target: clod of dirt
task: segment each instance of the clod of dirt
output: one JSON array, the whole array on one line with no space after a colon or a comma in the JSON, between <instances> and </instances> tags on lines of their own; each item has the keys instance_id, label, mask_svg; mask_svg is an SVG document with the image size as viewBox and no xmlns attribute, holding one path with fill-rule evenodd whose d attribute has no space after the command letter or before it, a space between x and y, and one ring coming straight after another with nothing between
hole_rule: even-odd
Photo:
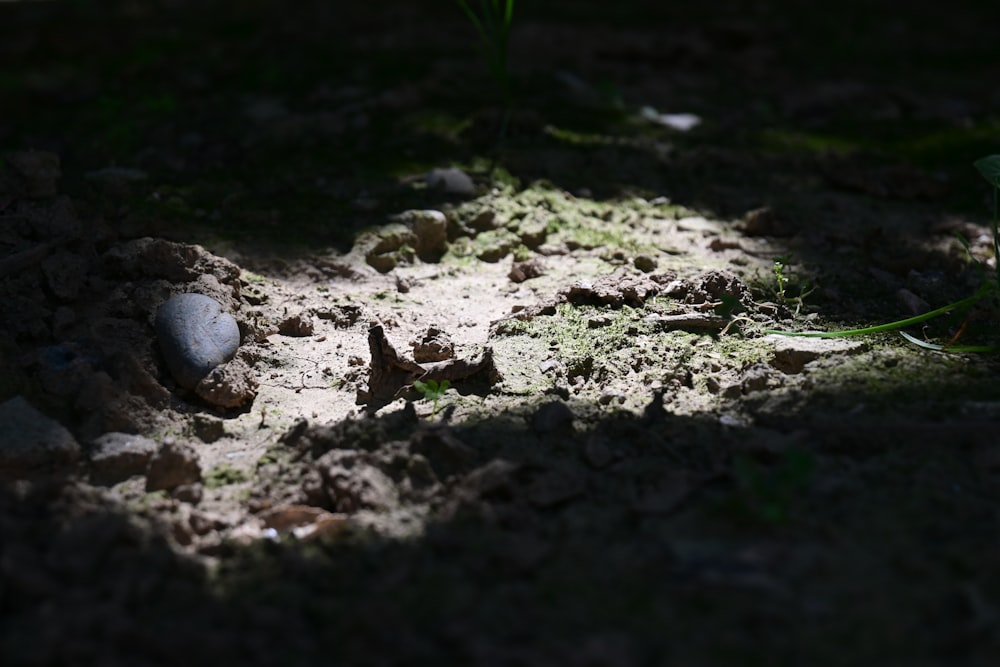
<instances>
[{"instance_id":1,"label":"clod of dirt","mask_svg":"<svg viewBox=\"0 0 1000 667\"><path fill-rule=\"evenodd\" d=\"M410 450L412 454L423 456L429 463L435 476L442 481L469 468L476 458L475 451L464 443L448 428L434 427L426 427L413 434L410 441Z\"/></svg>"},{"instance_id":2,"label":"clod of dirt","mask_svg":"<svg viewBox=\"0 0 1000 667\"><path fill-rule=\"evenodd\" d=\"M473 470L462 479L456 490L456 499L460 502L469 502L483 499L496 495L509 495L515 483L514 476L523 467L517 463L500 458L496 458Z\"/></svg>"},{"instance_id":3,"label":"clod of dirt","mask_svg":"<svg viewBox=\"0 0 1000 667\"><path fill-rule=\"evenodd\" d=\"M301 312L290 316L281 321L278 325L278 330L281 335L292 337L303 337L313 335L315 325L310 315L306 312Z\"/></svg>"},{"instance_id":4,"label":"clod of dirt","mask_svg":"<svg viewBox=\"0 0 1000 667\"><path fill-rule=\"evenodd\" d=\"M73 465L79 457L80 446L70 432L60 424L42 414L21 396L16 396L0 404L0 476L16 475L32 469Z\"/></svg>"},{"instance_id":5,"label":"clod of dirt","mask_svg":"<svg viewBox=\"0 0 1000 667\"><path fill-rule=\"evenodd\" d=\"M162 279L172 282L196 281L200 276L211 274L223 284L231 286L234 297L238 296L240 268L229 260L209 253L199 246L171 242L160 239L141 238L114 246L101 257L105 270L113 276L119 275L128 278Z\"/></svg>"},{"instance_id":6,"label":"clod of dirt","mask_svg":"<svg viewBox=\"0 0 1000 667\"><path fill-rule=\"evenodd\" d=\"M492 348L486 347L479 355L464 359L455 359L426 363L419 363L401 357L386 337L382 326L376 325L369 330L369 347L372 358L370 365L367 389L359 390L356 401L358 405L365 405L368 412L374 412L400 397L411 396L416 397L411 387L415 380L456 382L482 376L491 385L501 380L494 363Z\"/></svg>"},{"instance_id":7,"label":"clod of dirt","mask_svg":"<svg viewBox=\"0 0 1000 667\"><path fill-rule=\"evenodd\" d=\"M535 431L543 434L552 433L563 430L572 430L574 415L571 409L560 401L551 401L540 406L532 416L532 426Z\"/></svg>"},{"instance_id":8,"label":"clod of dirt","mask_svg":"<svg viewBox=\"0 0 1000 667\"><path fill-rule=\"evenodd\" d=\"M201 502L204 492L204 487L202 483L198 482L183 484L174 488L171 492L171 496L178 501L193 505L197 505ZM194 531L198 534L198 529Z\"/></svg>"},{"instance_id":9,"label":"clod of dirt","mask_svg":"<svg viewBox=\"0 0 1000 667\"><path fill-rule=\"evenodd\" d=\"M79 255L65 251L59 251L47 257L41 264L42 271L46 280L46 285L56 298L65 302L71 302L77 299L84 284L86 276L90 269L89 262Z\"/></svg>"},{"instance_id":10,"label":"clod of dirt","mask_svg":"<svg viewBox=\"0 0 1000 667\"><path fill-rule=\"evenodd\" d=\"M192 423L192 429L195 436L199 438L202 442L209 443L215 442L225 435L225 426L223 420L217 417L211 415L199 413L193 416Z\"/></svg>"},{"instance_id":11,"label":"clod of dirt","mask_svg":"<svg viewBox=\"0 0 1000 667\"><path fill-rule=\"evenodd\" d=\"M323 505L331 507L340 512L350 513L365 509L387 511L397 506L399 502L396 488L391 479L378 468L364 461L363 453L350 450L332 450L318 459L314 465L323 481L323 491L327 500Z\"/></svg>"},{"instance_id":12,"label":"clod of dirt","mask_svg":"<svg viewBox=\"0 0 1000 667\"><path fill-rule=\"evenodd\" d=\"M215 300L201 294L185 293L172 297L159 307L155 322L155 327L160 347L169 370L178 384L187 389L194 389L210 371L233 358L240 344L240 331L235 319Z\"/></svg>"},{"instance_id":13,"label":"clod of dirt","mask_svg":"<svg viewBox=\"0 0 1000 667\"><path fill-rule=\"evenodd\" d=\"M644 254L638 254L633 261L633 266L644 273L650 273L656 270L658 263L656 259L650 255Z\"/></svg>"},{"instance_id":14,"label":"clod of dirt","mask_svg":"<svg viewBox=\"0 0 1000 667\"><path fill-rule=\"evenodd\" d=\"M70 396L78 393L81 387L94 372L96 367L100 364L100 359L75 342L68 342L43 348L38 357L38 378L43 388L48 392L56 396Z\"/></svg>"},{"instance_id":15,"label":"clod of dirt","mask_svg":"<svg viewBox=\"0 0 1000 667\"><path fill-rule=\"evenodd\" d=\"M521 220L517 224L516 234L521 241L526 247L540 251L548 236L549 231L547 221L535 216L530 216Z\"/></svg>"},{"instance_id":16,"label":"clod of dirt","mask_svg":"<svg viewBox=\"0 0 1000 667\"><path fill-rule=\"evenodd\" d=\"M541 509L549 509L566 503L576 498L584 493L586 486L586 478L580 471L569 468L558 468L545 471L530 484L527 490L527 496L530 503Z\"/></svg>"},{"instance_id":17,"label":"clod of dirt","mask_svg":"<svg viewBox=\"0 0 1000 667\"><path fill-rule=\"evenodd\" d=\"M482 211L470 220L469 219L468 225L471 229L477 232L484 232L499 228L499 223L495 211L488 209Z\"/></svg>"},{"instance_id":18,"label":"clod of dirt","mask_svg":"<svg viewBox=\"0 0 1000 667\"><path fill-rule=\"evenodd\" d=\"M595 469L602 469L611 463L615 458L615 453L608 445L604 439L598 436L591 436L584 445L581 454L586 463L591 467Z\"/></svg>"},{"instance_id":19,"label":"clod of dirt","mask_svg":"<svg viewBox=\"0 0 1000 667\"><path fill-rule=\"evenodd\" d=\"M429 326L421 335L419 339L410 343L413 350L413 358L418 363L446 361L455 357L454 345L447 333L435 326Z\"/></svg>"},{"instance_id":20,"label":"clod of dirt","mask_svg":"<svg viewBox=\"0 0 1000 667\"><path fill-rule=\"evenodd\" d=\"M768 339L773 341L775 346L774 355L771 362L774 367L787 374L796 374L802 372L806 364L823 356L829 356L835 354L854 354L862 352L868 348L868 344L862 341L856 341L840 339L832 339L770 335Z\"/></svg>"},{"instance_id":21,"label":"clod of dirt","mask_svg":"<svg viewBox=\"0 0 1000 667\"><path fill-rule=\"evenodd\" d=\"M227 409L240 408L252 402L256 396L258 385L250 365L243 356L238 356L232 360L213 369L195 386L195 393L201 398L212 405Z\"/></svg>"},{"instance_id":22,"label":"clod of dirt","mask_svg":"<svg viewBox=\"0 0 1000 667\"><path fill-rule=\"evenodd\" d=\"M4 153L3 162L8 168L0 172L0 192L6 192L18 197L33 199L42 199L56 196L57 190L56 183L61 176L60 159L57 155L48 152L36 150Z\"/></svg>"},{"instance_id":23,"label":"clod of dirt","mask_svg":"<svg viewBox=\"0 0 1000 667\"><path fill-rule=\"evenodd\" d=\"M400 222L411 229L414 237L414 245L417 256L423 261L432 262L439 260L447 248L447 240L448 224L446 216L441 211L429 209L427 210L409 210L393 217L393 220Z\"/></svg>"},{"instance_id":24,"label":"clod of dirt","mask_svg":"<svg viewBox=\"0 0 1000 667\"><path fill-rule=\"evenodd\" d=\"M185 484L192 484L201 480L201 471L197 454L192 447L179 443L167 441L163 443L158 451L150 461L147 471L146 492L152 492L162 490L170 490Z\"/></svg>"},{"instance_id":25,"label":"clod of dirt","mask_svg":"<svg viewBox=\"0 0 1000 667\"><path fill-rule=\"evenodd\" d=\"M659 294L663 286L676 278L676 274L669 273L652 276L628 274L623 268L609 275L600 277L592 281L579 281L559 292L559 296L574 304L597 304L621 307L624 303L638 308L649 298Z\"/></svg>"},{"instance_id":26,"label":"clod of dirt","mask_svg":"<svg viewBox=\"0 0 1000 667\"><path fill-rule=\"evenodd\" d=\"M747 212L743 218L743 232L748 236L754 237L759 236L766 236L781 237L790 235L794 230L789 224L770 207L765 206Z\"/></svg>"},{"instance_id":27,"label":"clod of dirt","mask_svg":"<svg viewBox=\"0 0 1000 667\"><path fill-rule=\"evenodd\" d=\"M152 440L142 436L113 432L101 435L92 442L89 450L90 470L90 479L93 484L110 486L133 476L142 474L146 471L150 461L157 451L157 444Z\"/></svg>"},{"instance_id":28,"label":"clod of dirt","mask_svg":"<svg viewBox=\"0 0 1000 667\"><path fill-rule=\"evenodd\" d=\"M536 257L531 259L523 261L514 261L508 276L512 282L519 283L544 275L545 271L545 265L541 258Z\"/></svg>"},{"instance_id":29,"label":"clod of dirt","mask_svg":"<svg viewBox=\"0 0 1000 667\"><path fill-rule=\"evenodd\" d=\"M417 237L413 230L407 225L402 223L392 223L381 227L377 231L366 234L359 238L355 244L355 249L362 254L369 265L381 273L387 273L401 263L409 263L413 261Z\"/></svg>"},{"instance_id":30,"label":"clod of dirt","mask_svg":"<svg viewBox=\"0 0 1000 667\"><path fill-rule=\"evenodd\" d=\"M712 270L703 274L693 282L693 288L689 293L687 300L690 303L719 302L733 304L739 304L748 308L753 305L752 295L748 287L736 276L728 271L718 270Z\"/></svg>"}]
</instances>

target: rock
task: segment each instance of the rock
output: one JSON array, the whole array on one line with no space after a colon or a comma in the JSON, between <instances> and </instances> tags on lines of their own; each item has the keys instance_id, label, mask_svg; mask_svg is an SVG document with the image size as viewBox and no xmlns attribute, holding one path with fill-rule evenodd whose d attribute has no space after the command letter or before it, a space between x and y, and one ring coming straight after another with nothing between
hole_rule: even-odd
<instances>
[{"instance_id":1,"label":"rock","mask_svg":"<svg viewBox=\"0 0 1000 667\"><path fill-rule=\"evenodd\" d=\"M60 159L57 155L44 151L28 150L8 153L4 155L4 161L8 167L2 175L4 181L0 186L0 190L5 190L16 196L32 199L42 199L56 196L57 192L56 183L61 176Z\"/></svg>"},{"instance_id":2,"label":"rock","mask_svg":"<svg viewBox=\"0 0 1000 667\"><path fill-rule=\"evenodd\" d=\"M219 366L212 370L195 388L195 393L201 398L210 404L226 409L239 408L252 402L256 396L258 384L252 374L252 370L245 360L239 357L227 363Z\"/></svg>"},{"instance_id":3,"label":"rock","mask_svg":"<svg viewBox=\"0 0 1000 667\"><path fill-rule=\"evenodd\" d=\"M21 396L16 396L0 404L0 476L7 474L17 475L31 469L72 465L77 461L80 451L79 445L69 431L56 421L49 418L37 410Z\"/></svg>"},{"instance_id":4,"label":"rock","mask_svg":"<svg viewBox=\"0 0 1000 667\"><path fill-rule=\"evenodd\" d=\"M157 453L150 460L147 471L146 492L152 492L162 490L171 490L182 485L191 484L201 481L201 471L195 450L189 446L174 442L164 442Z\"/></svg>"},{"instance_id":5,"label":"rock","mask_svg":"<svg viewBox=\"0 0 1000 667\"><path fill-rule=\"evenodd\" d=\"M143 474L157 450L157 444L151 439L141 436L122 433L106 433L95 439L90 445L90 479L93 484L110 486L135 475Z\"/></svg>"},{"instance_id":6,"label":"rock","mask_svg":"<svg viewBox=\"0 0 1000 667\"><path fill-rule=\"evenodd\" d=\"M235 319L223 309L217 301L200 294L186 293L172 297L160 306L155 321L155 328L168 369L178 384L187 389L192 389L215 368L233 358L240 344L240 332Z\"/></svg>"},{"instance_id":7,"label":"rock","mask_svg":"<svg viewBox=\"0 0 1000 667\"><path fill-rule=\"evenodd\" d=\"M471 196L475 194L475 186L471 178L462 170L455 168L438 168L429 172L426 178L426 182L429 189L436 190L449 194L454 194L464 196Z\"/></svg>"}]
</instances>

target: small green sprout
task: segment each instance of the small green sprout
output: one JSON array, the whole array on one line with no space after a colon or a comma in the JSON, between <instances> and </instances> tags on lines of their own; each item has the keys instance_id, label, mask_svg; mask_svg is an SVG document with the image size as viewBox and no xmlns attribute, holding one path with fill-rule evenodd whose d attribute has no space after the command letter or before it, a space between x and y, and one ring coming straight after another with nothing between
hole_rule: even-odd
<instances>
[{"instance_id":1,"label":"small green sprout","mask_svg":"<svg viewBox=\"0 0 1000 667\"><path fill-rule=\"evenodd\" d=\"M797 317L804 304L804 299L814 291L816 287L810 287L809 282L804 282L798 290L798 295L793 297L788 295L788 289L791 285L792 276L786 272L792 260L792 255L783 255L774 258L773 270L777 287L774 292L776 300L779 304L787 306L794 305L794 313Z\"/></svg>"},{"instance_id":2,"label":"small green sprout","mask_svg":"<svg viewBox=\"0 0 1000 667\"><path fill-rule=\"evenodd\" d=\"M450 386L450 381L446 379L441 381L431 380L424 381L418 380L414 381L413 385L415 389L420 392L425 399L432 401L432 412L428 420L433 421L436 415L438 401L445 393Z\"/></svg>"}]
</instances>

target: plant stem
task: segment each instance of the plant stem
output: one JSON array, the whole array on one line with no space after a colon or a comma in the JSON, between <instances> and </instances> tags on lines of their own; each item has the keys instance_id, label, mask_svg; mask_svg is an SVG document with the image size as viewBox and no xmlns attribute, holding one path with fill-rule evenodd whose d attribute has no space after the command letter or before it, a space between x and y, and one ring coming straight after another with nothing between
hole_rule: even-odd
<instances>
[{"instance_id":1,"label":"plant stem","mask_svg":"<svg viewBox=\"0 0 1000 667\"><path fill-rule=\"evenodd\" d=\"M974 295L921 315L881 325L851 330L828 332L796 332L768 329L763 333L799 337L832 338L855 336L891 331L929 320L957 309L971 306L999 288L985 282Z\"/></svg>"}]
</instances>

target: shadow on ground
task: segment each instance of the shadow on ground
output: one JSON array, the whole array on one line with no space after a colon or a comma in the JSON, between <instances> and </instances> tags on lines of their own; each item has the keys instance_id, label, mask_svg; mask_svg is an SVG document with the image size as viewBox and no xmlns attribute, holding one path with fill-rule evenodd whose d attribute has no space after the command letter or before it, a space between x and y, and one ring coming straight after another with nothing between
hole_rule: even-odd
<instances>
[{"instance_id":1,"label":"shadow on ground","mask_svg":"<svg viewBox=\"0 0 1000 667\"><path fill-rule=\"evenodd\" d=\"M375 455L382 451L422 452L430 471L383 462L405 505L418 496L434 509L421 535L390 540L356 527L327 540L224 544L210 574L171 547L163 526L124 512L97 490L66 479L5 484L1 497L4 536L0 604L4 620L3 653L15 664L207 664L236 660L249 664L314 664L320 660L362 665L448 663L499 665L567 664L626 665L796 662L821 657L826 665L851 665L889 658L913 665L955 664L986 665L997 650L996 484L998 472L989 403L966 402L965 417L935 420L895 414L856 415L849 420L818 410L785 416L768 427L723 426L715 419L670 416L654 398L644 416L609 416L593 423L541 432L528 404L523 414L461 427L419 422L407 411L336 425L310 427L290 446L284 476L335 449Z\"/></svg>"}]
</instances>

